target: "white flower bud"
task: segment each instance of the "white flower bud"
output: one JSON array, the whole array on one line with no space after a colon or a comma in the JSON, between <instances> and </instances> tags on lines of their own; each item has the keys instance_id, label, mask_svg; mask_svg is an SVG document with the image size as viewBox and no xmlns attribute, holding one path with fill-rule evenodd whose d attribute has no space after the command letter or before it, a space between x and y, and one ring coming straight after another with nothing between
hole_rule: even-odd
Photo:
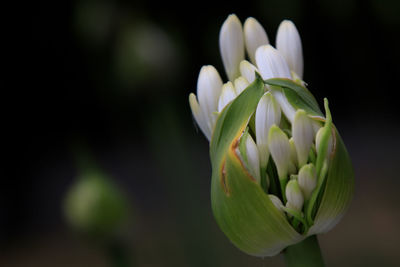
<instances>
[{"instance_id":1,"label":"white flower bud","mask_svg":"<svg viewBox=\"0 0 400 267\"><path fill-rule=\"evenodd\" d=\"M220 31L219 40L220 50L222 58L223 64L225 68L228 78L232 81L239 76L239 65L242 60L244 60L244 46L243 33L242 26L240 21L236 15L232 14L225 21Z\"/></svg>"},{"instance_id":2,"label":"white flower bud","mask_svg":"<svg viewBox=\"0 0 400 267\"><path fill-rule=\"evenodd\" d=\"M277 209L283 212L283 208L284 206L281 200L276 196L272 194L270 194L268 195L271 201Z\"/></svg>"},{"instance_id":3,"label":"white flower bud","mask_svg":"<svg viewBox=\"0 0 400 267\"><path fill-rule=\"evenodd\" d=\"M291 74L288 66L285 60L281 54L274 48L270 45L264 45L257 48L255 56L256 60L257 66L263 79L278 78L286 78L291 79Z\"/></svg>"},{"instance_id":4,"label":"white flower bud","mask_svg":"<svg viewBox=\"0 0 400 267\"><path fill-rule=\"evenodd\" d=\"M259 72L257 68L249 62L245 60L244 59L241 63L240 61L240 72L243 77L250 83L252 83L255 79L255 73L258 72Z\"/></svg>"},{"instance_id":5,"label":"white flower bud","mask_svg":"<svg viewBox=\"0 0 400 267\"><path fill-rule=\"evenodd\" d=\"M189 103L194 117L201 130L209 141L211 140L211 136L212 134L206 122L200 109L200 107L197 101L195 94L191 93L189 96Z\"/></svg>"},{"instance_id":6,"label":"white flower bud","mask_svg":"<svg viewBox=\"0 0 400 267\"><path fill-rule=\"evenodd\" d=\"M218 112L221 112L225 106L229 104L232 100L236 98L236 91L232 83L233 82L227 82L222 86L222 90L221 95L219 99L218 106Z\"/></svg>"},{"instance_id":7,"label":"white flower bud","mask_svg":"<svg viewBox=\"0 0 400 267\"><path fill-rule=\"evenodd\" d=\"M313 164L311 162L310 164L304 165L300 170L298 176L298 182L306 200L310 198L313 191L316 187L317 183L317 179L316 170Z\"/></svg>"},{"instance_id":8,"label":"white flower bud","mask_svg":"<svg viewBox=\"0 0 400 267\"><path fill-rule=\"evenodd\" d=\"M247 52L252 62L255 63L255 53L256 49L262 45L266 45L269 44L269 43L268 37L264 29L260 23L255 19L251 17L250 17L245 21L244 26L244 33L245 41Z\"/></svg>"},{"instance_id":9,"label":"white flower bud","mask_svg":"<svg viewBox=\"0 0 400 267\"><path fill-rule=\"evenodd\" d=\"M195 96L190 96L190 104L194 116L201 129L210 141L215 124L216 120L215 112L217 111L218 104L218 100L221 93L222 81L216 69L212 66L203 66L200 71L197 84L197 93L198 103Z\"/></svg>"},{"instance_id":10,"label":"white flower bud","mask_svg":"<svg viewBox=\"0 0 400 267\"><path fill-rule=\"evenodd\" d=\"M256 138L257 144L260 154L260 159L261 165L264 169L267 166L269 154L268 147L268 136L270 128L274 124L279 125L281 117L281 112L280 108L278 104L270 92L266 92L262 97L259 102L256 110L255 119Z\"/></svg>"},{"instance_id":11,"label":"white flower bud","mask_svg":"<svg viewBox=\"0 0 400 267\"><path fill-rule=\"evenodd\" d=\"M301 78L303 77L303 61L302 46L300 36L295 26L290 20L285 20L281 22L278 30L276 40L276 46L278 50L283 56L288 64L290 69L294 72Z\"/></svg>"},{"instance_id":12,"label":"white flower bud","mask_svg":"<svg viewBox=\"0 0 400 267\"><path fill-rule=\"evenodd\" d=\"M298 166L300 167L307 163L308 157L312 143L314 138L313 133L314 130L311 119L309 118L304 110L298 110L295 115L294 120L292 126L292 134L297 153L298 162Z\"/></svg>"},{"instance_id":13,"label":"white flower bud","mask_svg":"<svg viewBox=\"0 0 400 267\"><path fill-rule=\"evenodd\" d=\"M304 202L304 198L302 192L300 188L297 180L291 180L287 183L285 192L287 200L288 207L301 212Z\"/></svg>"},{"instance_id":14,"label":"white flower bud","mask_svg":"<svg viewBox=\"0 0 400 267\"><path fill-rule=\"evenodd\" d=\"M245 89L249 86L249 82L243 77L241 76L236 79L235 78L234 85L236 90L236 94L238 95Z\"/></svg>"},{"instance_id":15,"label":"white flower bud","mask_svg":"<svg viewBox=\"0 0 400 267\"><path fill-rule=\"evenodd\" d=\"M272 125L269 131L268 140L268 146L269 150L277 168L279 179L286 179L288 173L289 165L291 164L290 157L290 146L288 138L284 132L280 128L275 125Z\"/></svg>"},{"instance_id":16,"label":"white flower bud","mask_svg":"<svg viewBox=\"0 0 400 267\"><path fill-rule=\"evenodd\" d=\"M253 139L250 135L247 135L246 142L246 149L247 161L250 172L260 185L261 176L260 175L260 164L258 152L257 147Z\"/></svg>"}]
</instances>

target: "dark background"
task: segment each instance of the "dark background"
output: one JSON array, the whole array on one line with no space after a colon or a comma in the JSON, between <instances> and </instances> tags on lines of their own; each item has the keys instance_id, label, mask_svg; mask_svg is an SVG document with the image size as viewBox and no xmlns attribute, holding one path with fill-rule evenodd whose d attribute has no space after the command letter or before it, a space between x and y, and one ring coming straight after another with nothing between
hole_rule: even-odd
<instances>
[{"instance_id":1,"label":"dark background","mask_svg":"<svg viewBox=\"0 0 400 267\"><path fill-rule=\"evenodd\" d=\"M399 222L400 218L398 165L400 161L399 118L397 98L400 55L400 2L393 0L290 1L286 0L248 1L221 3L214 1L187 2L119 1L85 1L34 3L20 7L24 12L14 14L11 31L19 38L8 42L17 49L9 53L14 59L8 67L13 73L10 85L4 86L4 105L7 109L4 131L12 136L3 142L12 149L4 153L7 160L3 169L0 205L0 266L108 266L103 253L72 232L65 223L62 208L64 195L79 174L76 163L77 147L90 151L104 172L111 176L130 199L135 220L129 235L137 266L284 266L280 256L263 260L245 255L234 247L217 227L211 211L210 196L210 168L207 139L195 128L188 102L188 93L196 91L197 76L202 65L213 64L225 78L219 53L218 36L220 27L229 14L236 13L243 23L248 16L256 17L266 29L273 45L277 28L282 19L294 20L302 38L305 67L305 80L321 105L323 97L328 97L334 120L352 156L356 175L356 192L351 208L340 224L329 233L319 237L328 266L398 266Z\"/></svg>"}]
</instances>

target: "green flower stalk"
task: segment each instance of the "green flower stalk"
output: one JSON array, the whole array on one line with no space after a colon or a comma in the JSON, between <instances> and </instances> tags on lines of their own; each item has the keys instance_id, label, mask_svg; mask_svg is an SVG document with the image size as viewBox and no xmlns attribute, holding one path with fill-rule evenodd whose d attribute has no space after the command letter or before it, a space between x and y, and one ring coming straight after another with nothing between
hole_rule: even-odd
<instances>
[{"instance_id":1,"label":"green flower stalk","mask_svg":"<svg viewBox=\"0 0 400 267\"><path fill-rule=\"evenodd\" d=\"M249 254L262 257L275 255L284 251L288 266L324 266L315 235L329 231L340 221L350 204L354 187L354 177L350 159L341 137L333 123L327 99L324 100L325 115L303 81L303 57L299 33L291 21L283 21L278 29L276 49L270 45L264 28L253 18L247 18L243 28L236 15L230 15L222 26L220 34L220 48L223 62L229 81L224 84L216 69L211 66L204 66L200 71L197 87L197 95L190 94L189 100L194 118L210 142L210 155L212 167L211 197L214 216L220 228L236 247ZM245 49L250 61L245 60Z\"/></svg>"}]
</instances>

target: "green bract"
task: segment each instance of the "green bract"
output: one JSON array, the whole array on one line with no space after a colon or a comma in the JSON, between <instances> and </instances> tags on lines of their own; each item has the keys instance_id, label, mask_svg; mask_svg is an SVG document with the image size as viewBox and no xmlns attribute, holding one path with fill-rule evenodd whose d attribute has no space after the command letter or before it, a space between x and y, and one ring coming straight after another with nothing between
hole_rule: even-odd
<instances>
[{"instance_id":1,"label":"green bract","mask_svg":"<svg viewBox=\"0 0 400 267\"><path fill-rule=\"evenodd\" d=\"M264 81L258 75L254 81L219 113L211 140L210 149L210 154L212 166L212 184L211 193L213 213L221 229L235 245L246 253L257 256L271 256L277 254L288 246L295 244L312 235L328 231L338 223L348 207L353 194L354 180L352 167L349 156L342 140L332 121L327 100L325 100L326 117L320 110L315 98L305 87L288 79L275 78ZM294 209L286 200L283 190L290 179L297 179L297 173L302 166L293 165L292 171L289 167L287 177L278 177L274 160L270 156L266 170L261 168L261 183L254 177L247 161L246 149L240 149L243 140L249 136L256 140L254 128L251 124L260 99L264 94L267 87L272 94L282 94L295 111L304 110L318 132L311 148L307 163L315 167L317 178L317 185L312 191L310 198L305 201L301 211ZM279 126L290 138L291 132L291 123L286 119L281 121ZM276 195L282 202L283 206L279 209L270 199L269 194Z\"/></svg>"}]
</instances>

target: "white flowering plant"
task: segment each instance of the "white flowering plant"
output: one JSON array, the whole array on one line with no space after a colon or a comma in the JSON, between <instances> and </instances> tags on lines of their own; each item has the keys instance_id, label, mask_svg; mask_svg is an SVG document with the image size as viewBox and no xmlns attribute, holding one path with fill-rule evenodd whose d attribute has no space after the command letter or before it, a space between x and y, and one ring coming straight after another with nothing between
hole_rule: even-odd
<instances>
[{"instance_id":1,"label":"white flowering plant","mask_svg":"<svg viewBox=\"0 0 400 267\"><path fill-rule=\"evenodd\" d=\"M294 24L286 19L280 24L276 39L276 48L270 45L268 37L264 29L256 19L248 17L243 26L236 15L230 15L221 28L219 42L223 64L229 81L223 83L218 71L212 66L203 66L200 72L197 85L197 95L190 93L189 102L194 118L202 131L210 142L210 155L212 168L211 196L213 213L220 228L236 247L251 255L265 257L284 252L288 266L324 266L316 235L330 230L337 224L347 210L353 195L354 179L351 161L342 139L333 123L327 99L324 100L325 115L303 80L303 56L300 36ZM245 60L246 51L250 61Z\"/></svg>"}]
</instances>

